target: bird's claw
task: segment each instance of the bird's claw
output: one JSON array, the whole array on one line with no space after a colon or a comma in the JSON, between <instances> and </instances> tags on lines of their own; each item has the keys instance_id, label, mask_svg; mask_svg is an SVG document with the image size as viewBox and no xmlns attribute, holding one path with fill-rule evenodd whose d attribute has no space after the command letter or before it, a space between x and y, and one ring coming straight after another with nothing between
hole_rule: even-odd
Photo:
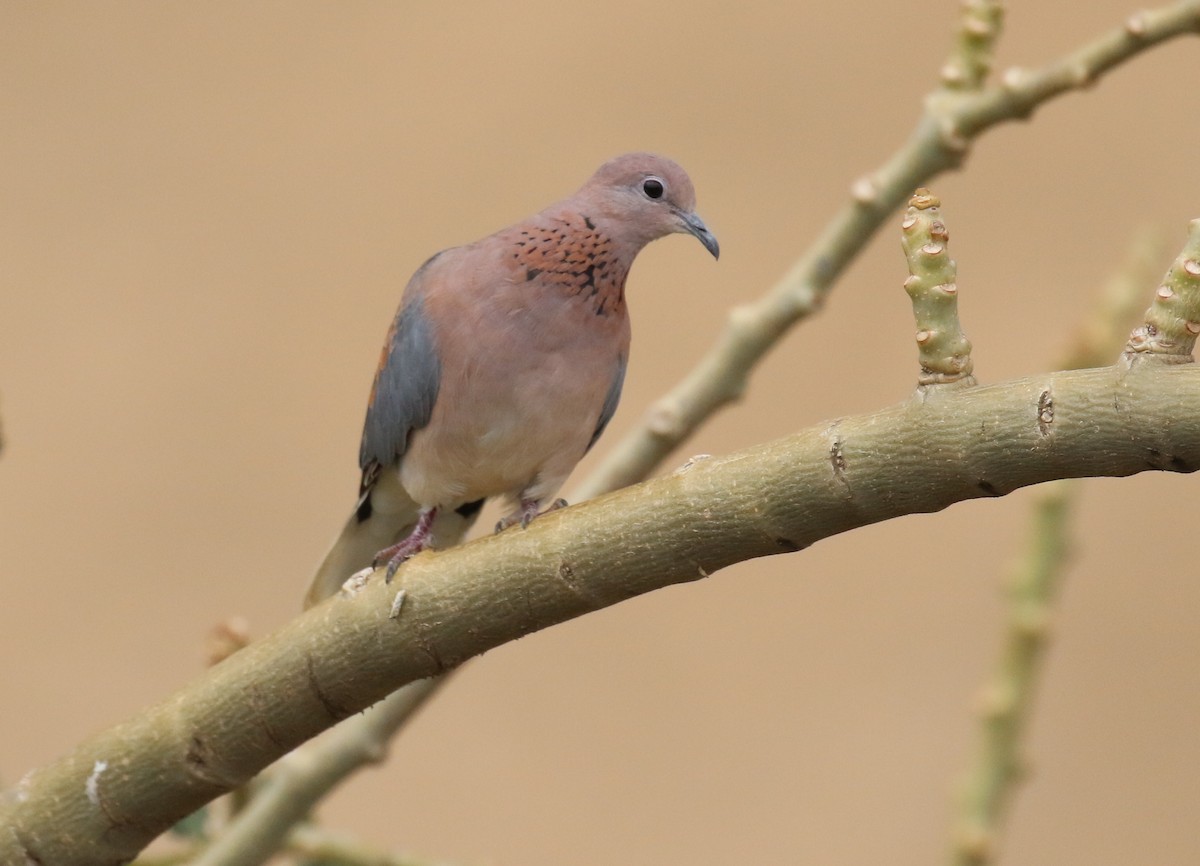
<instances>
[{"instance_id":1,"label":"bird's claw","mask_svg":"<svg viewBox=\"0 0 1200 866\"><path fill-rule=\"evenodd\" d=\"M406 556L395 556L389 560L385 576L385 584L390 584L396 572L402 563L412 556L410 555Z\"/></svg>"},{"instance_id":2,"label":"bird's claw","mask_svg":"<svg viewBox=\"0 0 1200 866\"><path fill-rule=\"evenodd\" d=\"M375 569L386 563L385 584L390 584L399 567L423 548L423 544L413 545L406 544L410 539L405 540L379 552L375 557L372 564Z\"/></svg>"},{"instance_id":3,"label":"bird's claw","mask_svg":"<svg viewBox=\"0 0 1200 866\"><path fill-rule=\"evenodd\" d=\"M522 529L527 528L530 523L539 516L558 510L567 506L567 501L562 498L556 498L543 512L538 510L539 502L534 500L523 500L520 509L502 518L495 526L495 533L499 533L511 526L519 523Z\"/></svg>"},{"instance_id":4,"label":"bird's claw","mask_svg":"<svg viewBox=\"0 0 1200 866\"><path fill-rule=\"evenodd\" d=\"M385 584L389 584L400 566L406 561L429 546L432 525L437 513L437 508L431 508L422 512L416 525L408 536L396 543L378 552L373 559L372 568L378 568L386 561Z\"/></svg>"}]
</instances>

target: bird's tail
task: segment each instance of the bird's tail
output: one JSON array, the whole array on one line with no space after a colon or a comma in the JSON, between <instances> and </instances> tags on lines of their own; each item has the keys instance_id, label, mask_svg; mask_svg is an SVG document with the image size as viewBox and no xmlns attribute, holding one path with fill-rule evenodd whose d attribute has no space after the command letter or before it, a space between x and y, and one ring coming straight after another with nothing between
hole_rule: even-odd
<instances>
[{"instance_id":1,"label":"bird's tail","mask_svg":"<svg viewBox=\"0 0 1200 866\"><path fill-rule=\"evenodd\" d=\"M372 565L375 554L412 532L418 518L420 508L405 492L393 474L385 471L373 487L364 493L314 576L304 602L306 609L336 593L350 576ZM449 547L460 542L475 520L482 505L481 501L460 508L439 513L434 523L431 547L438 548Z\"/></svg>"}]
</instances>

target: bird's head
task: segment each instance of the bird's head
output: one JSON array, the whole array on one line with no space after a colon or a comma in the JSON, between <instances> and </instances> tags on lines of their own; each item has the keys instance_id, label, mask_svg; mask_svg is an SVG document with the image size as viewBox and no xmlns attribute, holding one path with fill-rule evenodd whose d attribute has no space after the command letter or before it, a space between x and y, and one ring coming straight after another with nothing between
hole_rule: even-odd
<instances>
[{"instance_id":1,"label":"bird's head","mask_svg":"<svg viewBox=\"0 0 1200 866\"><path fill-rule=\"evenodd\" d=\"M603 164L578 193L582 210L590 209L601 215L609 231L622 236L639 247L671 233L685 233L695 236L715 258L719 257L719 242L695 211L695 190L687 174L675 161L651 153L635 152L616 157Z\"/></svg>"}]
</instances>

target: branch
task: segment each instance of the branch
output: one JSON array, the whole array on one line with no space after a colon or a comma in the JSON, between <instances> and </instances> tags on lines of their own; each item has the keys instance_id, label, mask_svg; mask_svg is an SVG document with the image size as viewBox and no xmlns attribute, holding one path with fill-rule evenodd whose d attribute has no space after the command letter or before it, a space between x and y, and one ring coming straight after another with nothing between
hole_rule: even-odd
<instances>
[{"instance_id":1,"label":"branch","mask_svg":"<svg viewBox=\"0 0 1200 866\"><path fill-rule=\"evenodd\" d=\"M408 685L357 717L290 754L282 763L259 779L251 806L241 810L195 862L193 866L259 866L284 845L290 828L310 812L331 789L360 767L383 759L389 739L406 723L407 717L437 690L445 676ZM952 382L972 386L970 344L964 337L958 320L954 262L947 253L949 235L940 215L940 201L927 190L918 190L900 227L911 274L904 286L913 299L921 358L921 387L931 387Z\"/></svg>"},{"instance_id":2,"label":"branch","mask_svg":"<svg viewBox=\"0 0 1200 866\"><path fill-rule=\"evenodd\" d=\"M945 130L955 129L954 112L932 98L913 138L873 177L859 182L855 188L858 200L841 211L815 246L769 295L733 313L723 341L682 384L652 409L643 427L631 433L571 498L578 502L645 479L671 450L678 445L719 408L740 396L753 365L796 323L815 311L841 269L857 254L886 215L913 186L961 160L962 138L952 135L949 150L940 138ZM308 748L306 771L298 768L263 781L259 791L274 808L265 805L241 815L213 843L204 866L248 866L263 862L268 851L283 844L289 816L312 810L323 794L312 785L320 777L330 788L358 767L331 756L343 770L336 779L323 772L325 739ZM989 70L1003 15L1000 5L992 0L966 0L956 49L942 68L943 94L980 93ZM1197 15L1197 3L1187 3L1153 15L1153 29L1142 15L1129 20L1124 31L1140 40L1140 46L1130 45L1127 56L1182 32ZM400 728L420 701L410 701L406 689L374 708L390 723L389 737ZM381 732L364 717L347 723L346 737L376 744ZM1029 78L1024 86L1032 92L1040 79ZM345 754L341 744L329 746L333 753ZM1056 95L1043 88L1041 100ZM1042 74L1048 80L1056 65ZM424 698L433 692L420 687ZM960 106L964 116L970 102ZM254 838L253 847L243 841Z\"/></svg>"},{"instance_id":3,"label":"branch","mask_svg":"<svg viewBox=\"0 0 1200 866\"><path fill-rule=\"evenodd\" d=\"M571 499L576 502L644 479L707 418L742 395L752 369L792 326L818 310L839 275L885 220L913 190L944 171L961 166L973 140L998 123L1027 118L1036 107L1061 94L1091 85L1108 70L1173 37L1200 31L1200 0L1188 0L1131 16L1122 27L1037 71L1008 70L999 84L978 90L944 86L930 94L912 136L886 163L854 184L853 199L838 211L810 248L771 290L757 300L733 310L719 341L688 375L649 410L643 422L612 449L603 463ZM989 54L994 33L987 37L985 55Z\"/></svg>"},{"instance_id":4,"label":"branch","mask_svg":"<svg viewBox=\"0 0 1200 866\"><path fill-rule=\"evenodd\" d=\"M849 417L731 455L698 462L681 471L542 518L523 532L488 537L451 550L424 553L407 563L390 587L375 576L352 596L332 599L218 664L166 701L84 743L63 759L28 775L0 812L0 862L72 865L122 863L180 818L245 781L313 735L375 702L405 683L437 675L488 649L551 625L667 585L689 581L752 557L799 550L833 534L905 514L936 511L964 499L995 495L1061 477L1129 475L1152 468L1188 472L1200 466L1200 367L1142 364L1132 369L1113 368L1048 374L998 385L940 392L868 415ZM398 618L390 614L399 587L408 595Z\"/></svg>"},{"instance_id":5,"label":"branch","mask_svg":"<svg viewBox=\"0 0 1200 866\"><path fill-rule=\"evenodd\" d=\"M1003 6L996 0L963 0L962 18L954 51L942 68L941 75L943 87L949 90L978 90L983 86L992 67L995 44L999 37L1004 16Z\"/></svg>"},{"instance_id":6,"label":"branch","mask_svg":"<svg viewBox=\"0 0 1200 866\"><path fill-rule=\"evenodd\" d=\"M979 702L982 732L978 758L969 775L962 794L960 825L955 833L951 861L956 866L980 866L993 861L998 827L1015 787L1025 773L1020 754L1020 739L1030 712L1049 631L1049 620L1068 557L1067 528L1069 512L1081 482L1063 479L1050 485L1033 506L1029 547L1014 570L1009 591L1011 600L1001 659L993 681L982 690Z\"/></svg>"},{"instance_id":7,"label":"branch","mask_svg":"<svg viewBox=\"0 0 1200 866\"><path fill-rule=\"evenodd\" d=\"M327 831L309 824L300 824L289 831L278 848L309 866L357 866L435 866L404 855L370 848L347 836ZM202 843L183 847L166 853L139 857L131 866L196 866L204 856L205 850Z\"/></svg>"},{"instance_id":8,"label":"branch","mask_svg":"<svg viewBox=\"0 0 1200 866\"><path fill-rule=\"evenodd\" d=\"M295 829L287 839L287 852L306 858L303 862L323 866L435 866L431 863L426 864L407 856L372 850L350 838L309 826L300 826Z\"/></svg>"},{"instance_id":9,"label":"branch","mask_svg":"<svg viewBox=\"0 0 1200 866\"><path fill-rule=\"evenodd\" d=\"M911 140L877 172L855 184L855 201L840 211L817 242L784 279L758 302L734 311L721 342L686 380L653 407L642 427L629 434L571 498L578 502L642 480L677 446L718 409L741 396L752 368L793 325L817 310L840 271L858 253L892 208L898 205L912 187L961 162L967 146L956 117L964 117L991 92L1035 93L1033 105L1062 92L1046 86L1076 55L1024 80L1023 84L983 91L1004 14L995 0L966 0L956 48L942 69L942 88L927 100L925 114ZM322 771L324 740L311 745L307 772L299 769L263 781L260 792L275 809L265 806L237 817L226 833L214 840L204 865L241 866L263 862L267 852L283 843L287 816L310 811L324 794L312 786L312 778L321 778L330 788L358 767L336 759L344 774L334 779ZM1120 37L1108 36L1095 46L1130 36L1125 58L1198 25L1200 4L1189 2L1130 19ZM404 724L405 715L389 705L394 704L410 712L419 705L403 693L386 700L375 710L390 722L388 737ZM365 744L376 742L380 732L364 718L347 724ZM1015 104L1010 116L996 116L990 123L1027 115L1033 104ZM943 98L950 94L973 96L956 107ZM979 126L969 137L981 134L987 126ZM339 744L331 750L345 754ZM254 846L242 843L253 837Z\"/></svg>"},{"instance_id":10,"label":"branch","mask_svg":"<svg viewBox=\"0 0 1200 866\"><path fill-rule=\"evenodd\" d=\"M222 832L193 861L192 866L246 866L263 863L284 845L293 829L333 787L356 770L384 760L392 736L425 701L449 679L449 674L409 683L355 718L337 726L303 748L296 749L280 760L257 786L253 797Z\"/></svg>"}]
</instances>

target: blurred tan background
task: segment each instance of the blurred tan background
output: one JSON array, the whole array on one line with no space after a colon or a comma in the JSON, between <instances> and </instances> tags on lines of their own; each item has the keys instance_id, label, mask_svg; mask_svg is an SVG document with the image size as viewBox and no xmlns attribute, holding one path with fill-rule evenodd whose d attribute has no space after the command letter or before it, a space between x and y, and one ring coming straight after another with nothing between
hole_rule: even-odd
<instances>
[{"instance_id":1,"label":"blurred tan background","mask_svg":"<svg viewBox=\"0 0 1200 866\"><path fill-rule=\"evenodd\" d=\"M4 783L179 686L200 670L206 632L229 614L247 615L259 635L295 615L309 575L355 498L357 441L375 356L406 278L435 249L476 238L574 190L605 157L639 147L671 154L689 170L724 254L716 265L692 239L669 239L644 252L629 281L635 344L623 404L597 453L618 439L715 338L729 306L758 295L787 268L860 176L903 142L951 42L956 3L748 3L3 3L0 33L0 415L7 446L0 459L0 778ZM491 865L938 862L947 844L951 791L976 743L972 701L998 649L1002 574L1022 539L1029 492L884 524L631 602L496 650L474 665L411 726L385 769L361 775L322 810L329 824L427 857ZM1028 748L1034 776L1018 797L1003 846L1006 864L1200 862L1200 646L1191 477L1156 475L1090 483L1078 513L1078 547ZM1196 170L1198 53L1195 41L1179 40L1136 60L1096 86L986 136L962 173L937 180L960 269L961 308L984 382L1051 368L1082 306L1122 258L1133 230L1149 221L1165 228L1173 253L1200 207ZM760 370L743 405L720 416L678 455L728 451L841 414L867 411L907 397L917 372L896 218L840 283L823 315L794 333ZM1117 24L1136 7L1121 1L1013 0L999 64L1035 66Z\"/></svg>"}]
</instances>

